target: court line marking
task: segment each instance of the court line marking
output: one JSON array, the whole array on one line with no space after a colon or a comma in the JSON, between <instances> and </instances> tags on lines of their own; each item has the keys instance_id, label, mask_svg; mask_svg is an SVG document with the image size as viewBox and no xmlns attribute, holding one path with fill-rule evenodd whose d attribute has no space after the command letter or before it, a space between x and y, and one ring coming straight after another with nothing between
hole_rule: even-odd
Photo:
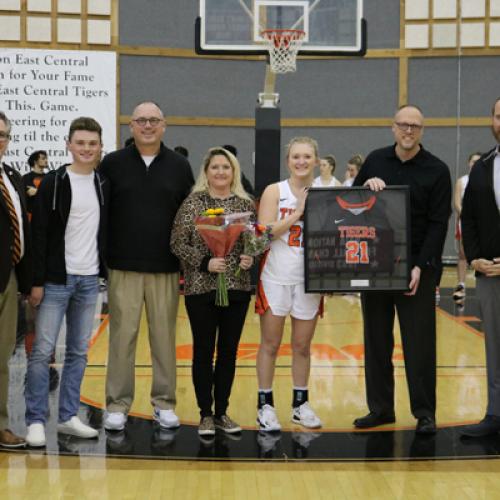
<instances>
[{"instance_id":1,"label":"court line marking","mask_svg":"<svg viewBox=\"0 0 500 500\"><path fill-rule=\"evenodd\" d=\"M438 313L444 315L448 319L459 325L464 327L468 331L481 338L484 338L484 333L479 331L468 324L458 316L454 316L438 306L437 311ZM471 321L473 317L475 321L481 321L480 318L473 316L469 316L465 318L469 321Z\"/></svg>"}]
</instances>

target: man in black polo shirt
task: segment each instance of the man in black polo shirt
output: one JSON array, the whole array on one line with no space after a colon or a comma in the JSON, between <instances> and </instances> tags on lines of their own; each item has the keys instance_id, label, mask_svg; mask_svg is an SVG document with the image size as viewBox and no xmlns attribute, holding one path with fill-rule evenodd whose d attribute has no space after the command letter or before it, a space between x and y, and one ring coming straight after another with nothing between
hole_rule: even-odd
<instances>
[{"instance_id":1,"label":"man in black polo shirt","mask_svg":"<svg viewBox=\"0 0 500 500\"><path fill-rule=\"evenodd\" d=\"M423 132L423 115L417 106L405 105L396 112L392 129L396 141L395 145L373 151L367 158L354 182L354 186L366 186L375 191L380 191L387 185L407 185L410 189L411 247L411 276L408 292L363 292L362 297L364 327L366 392L369 414L354 421L356 428L366 428L395 422L394 405L394 385L392 356L394 344L393 331L395 311L398 313L412 413L418 421L416 431L420 434L432 434L436 432L435 416L436 358L435 286L451 210L451 180L448 167L439 159L424 149L420 142Z\"/></svg>"}]
</instances>

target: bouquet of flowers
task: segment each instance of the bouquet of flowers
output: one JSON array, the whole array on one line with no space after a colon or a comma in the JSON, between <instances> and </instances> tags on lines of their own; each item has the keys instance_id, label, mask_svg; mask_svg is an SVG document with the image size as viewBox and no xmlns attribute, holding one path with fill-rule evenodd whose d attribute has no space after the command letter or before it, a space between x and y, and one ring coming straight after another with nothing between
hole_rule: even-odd
<instances>
[{"instance_id":1,"label":"bouquet of flowers","mask_svg":"<svg viewBox=\"0 0 500 500\"><path fill-rule=\"evenodd\" d=\"M223 208L206 209L200 216L195 218L195 226L202 238L214 257L225 258L231 251L242 232L246 229L251 212L246 212L230 214L225 214ZM218 273L217 277L216 296L215 304L224 307L229 305L227 286L225 273Z\"/></svg>"},{"instance_id":2,"label":"bouquet of flowers","mask_svg":"<svg viewBox=\"0 0 500 500\"><path fill-rule=\"evenodd\" d=\"M270 246L272 238L271 227L255 222L248 224L242 235L244 246L243 254L254 257L263 254ZM236 272L236 276L240 275L241 269L240 267Z\"/></svg>"}]
</instances>

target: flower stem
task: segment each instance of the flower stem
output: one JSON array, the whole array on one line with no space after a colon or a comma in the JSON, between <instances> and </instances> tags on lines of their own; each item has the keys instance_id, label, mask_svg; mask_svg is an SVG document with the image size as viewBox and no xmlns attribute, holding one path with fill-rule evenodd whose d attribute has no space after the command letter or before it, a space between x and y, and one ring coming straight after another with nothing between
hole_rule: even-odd
<instances>
[{"instance_id":1,"label":"flower stem","mask_svg":"<svg viewBox=\"0 0 500 500\"><path fill-rule=\"evenodd\" d=\"M227 285L225 277L225 273L218 273L217 279L216 294L215 305L223 307L229 306L228 294Z\"/></svg>"}]
</instances>

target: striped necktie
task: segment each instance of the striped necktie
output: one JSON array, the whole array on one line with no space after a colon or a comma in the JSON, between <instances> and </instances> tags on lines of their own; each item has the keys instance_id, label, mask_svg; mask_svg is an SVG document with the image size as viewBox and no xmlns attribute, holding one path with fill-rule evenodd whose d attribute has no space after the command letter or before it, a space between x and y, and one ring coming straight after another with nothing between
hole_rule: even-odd
<instances>
[{"instance_id":1,"label":"striped necktie","mask_svg":"<svg viewBox=\"0 0 500 500\"><path fill-rule=\"evenodd\" d=\"M7 187L4 181L2 174L2 168L0 168L0 192L2 196L7 207L9 213L14 240L12 250L12 262L14 266L20 261L21 255L21 249L20 228L18 219L16 211Z\"/></svg>"}]
</instances>

